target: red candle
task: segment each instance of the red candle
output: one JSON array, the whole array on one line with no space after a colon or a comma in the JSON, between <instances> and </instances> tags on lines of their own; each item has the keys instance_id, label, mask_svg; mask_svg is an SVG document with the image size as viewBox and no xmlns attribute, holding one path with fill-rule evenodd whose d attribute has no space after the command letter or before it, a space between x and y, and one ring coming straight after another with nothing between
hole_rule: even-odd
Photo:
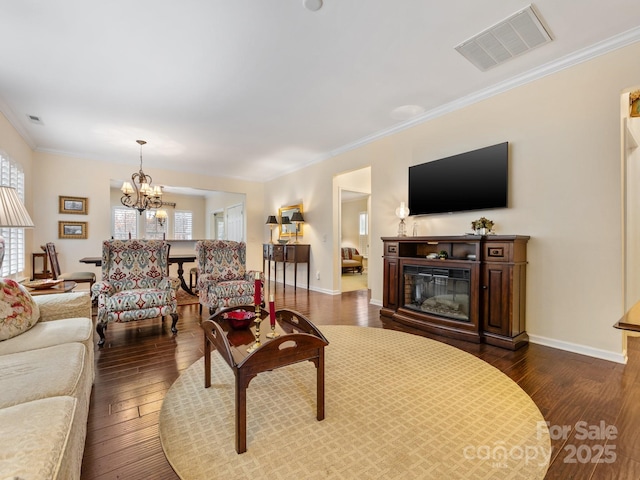
<instances>
[{"instance_id":1,"label":"red candle","mask_svg":"<svg viewBox=\"0 0 640 480\"><path fill-rule=\"evenodd\" d=\"M256 271L255 275L254 300L254 305L260 305L261 303L261 288L260 273Z\"/></svg>"},{"instance_id":2,"label":"red candle","mask_svg":"<svg viewBox=\"0 0 640 480\"><path fill-rule=\"evenodd\" d=\"M274 296L272 293L269 298L269 307L270 325L271 327L275 327L275 318L276 320L275 311L275 307Z\"/></svg>"}]
</instances>

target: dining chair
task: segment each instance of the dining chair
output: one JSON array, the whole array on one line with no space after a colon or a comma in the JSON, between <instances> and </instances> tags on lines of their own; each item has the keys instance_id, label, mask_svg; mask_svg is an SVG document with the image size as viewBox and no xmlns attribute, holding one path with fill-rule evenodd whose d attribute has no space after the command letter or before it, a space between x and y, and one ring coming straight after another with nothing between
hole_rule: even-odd
<instances>
[{"instance_id":1,"label":"dining chair","mask_svg":"<svg viewBox=\"0 0 640 480\"><path fill-rule=\"evenodd\" d=\"M58 260L55 244L49 241L43 248L47 254L51 268L53 279L56 280L61 279L67 281L73 281L77 283L89 283L90 290L96 280L96 275L92 272L61 272L60 266Z\"/></svg>"}]
</instances>

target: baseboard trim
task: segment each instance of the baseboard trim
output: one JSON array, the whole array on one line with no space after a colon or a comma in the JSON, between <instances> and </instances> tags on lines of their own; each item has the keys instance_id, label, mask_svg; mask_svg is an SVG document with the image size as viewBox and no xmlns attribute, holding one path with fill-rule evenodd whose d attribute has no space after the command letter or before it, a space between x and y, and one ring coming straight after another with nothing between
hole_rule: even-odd
<instances>
[{"instance_id":1,"label":"baseboard trim","mask_svg":"<svg viewBox=\"0 0 640 480\"><path fill-rule=\"evenodd\" d=\"M312 286L309 290L316 292L317 292L330 295L338 295L342 293L338 290L333 290L325 289L314 287Z\"/></svg>"},{"instance_id":2,"label":"baseboard trim","mask_svg":"<svg viewBox=\"0 0 640 480\"><path fill-rule=\"evenodd\" d=\"M626 352L615 352L604 350L570 342L567 342L554 339L529 333L529 339L530 343L537 344L575 353L601 359L618 363L625 364L627 363L627 359Z\"/></svg>"}]
</instances>

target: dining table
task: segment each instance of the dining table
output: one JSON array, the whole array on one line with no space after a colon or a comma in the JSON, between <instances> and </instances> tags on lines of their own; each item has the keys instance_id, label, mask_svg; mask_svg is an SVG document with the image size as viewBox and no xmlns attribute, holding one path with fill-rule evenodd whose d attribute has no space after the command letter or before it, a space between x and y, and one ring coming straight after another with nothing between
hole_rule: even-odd
<instances>
[{"instance_id":1,"label":"dining table","mask_svg":"<svg viewBox=\"0 0 640 480\"><path fill-rule=\"evenodd\" d=\"M191 295L196 296L197 294L192 291L192 290L186 282L184 276L184 264L187 263L195 262L196 258L196 254L169 254L169 264L177 264L178 266L177 272L181 287L184 291ZM98 267L102 266L102 256L98 257L84 257L79 260L81 263L88 264L92 264Z\"/></svg>"}]
</instances>

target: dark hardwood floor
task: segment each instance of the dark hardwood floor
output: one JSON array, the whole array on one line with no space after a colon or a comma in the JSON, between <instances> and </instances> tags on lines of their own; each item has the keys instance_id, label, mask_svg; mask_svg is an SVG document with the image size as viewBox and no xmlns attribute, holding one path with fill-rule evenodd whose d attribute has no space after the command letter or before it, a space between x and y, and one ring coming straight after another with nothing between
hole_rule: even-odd
<instances>
[{"instance_id":1,"label":"dark hardwood floor","mask_svg":"<svg viewBox=\"0 0 640 480\"><path fill-rule=\"evenodd\" d=\"M440 340L473 354L498 368L520 385L533 399L551 426L553 451L547 479L640 479L640 338L630 340L628 365L622 365L532 344L514 352L498 348L437 337L396 325L379 317L379 308L371 305L366 291L356 291L334 296L287 287L285 292L279 283L276 293L276 305L300 311L318 325L354 325L402 330ZM92 394L81 479L177 479L164 455L158 436L158 417L164 395L180 373L203 355L203 336L199 326L198 304L180 307L179 334L171 335L169 319L163 325L159 319L111 325L106 333L107 343L102 349L96 348L96 376ZM585 430L592 439L578 439ZM564 426L571 429L564 435L559 433ZM613 439L612 428L618 431Z\"/></svg>"}]
</instances>

